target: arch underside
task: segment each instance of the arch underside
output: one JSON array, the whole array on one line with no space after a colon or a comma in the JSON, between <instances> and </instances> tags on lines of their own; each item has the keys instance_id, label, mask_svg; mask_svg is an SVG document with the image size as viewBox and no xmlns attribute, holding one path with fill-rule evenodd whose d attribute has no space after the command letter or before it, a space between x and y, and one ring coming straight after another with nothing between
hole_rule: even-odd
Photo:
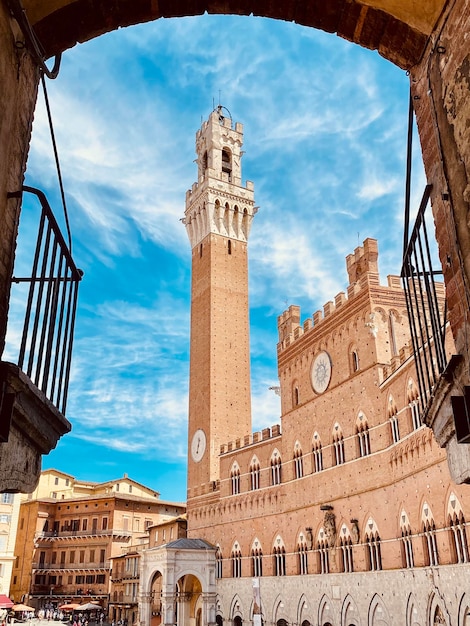
<instances>
[{"instance_id":1,"label":"arch underside","mask_svg":"<svg viewBox=\"0 0 470 626\"><path fill-rule=\"evenodd\" d=\"M72 47L77 43L83 42L118 28L164 18L201 15L205 13L220 14L254 15L288 21L334 33L341 37L378 52L393 63L407 70L420 60L429 36L446 3L446 0L424 0L411 3L406 0L370 0L366 3L355 0L78 0L24 0L23 4L27 15L48 57Z\"/></svg>"}]
</instances>

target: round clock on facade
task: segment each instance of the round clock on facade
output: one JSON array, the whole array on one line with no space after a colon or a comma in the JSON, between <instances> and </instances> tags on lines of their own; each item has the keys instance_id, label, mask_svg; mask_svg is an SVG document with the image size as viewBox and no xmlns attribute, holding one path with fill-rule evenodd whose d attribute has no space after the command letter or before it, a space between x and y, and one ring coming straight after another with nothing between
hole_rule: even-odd
<instances>
[{"instance_id":1,"label":"round clock on facade","mask_svg":"<svg viewBox=\"0 0 470 626\"><path fill-rule=\"evenodd\" d=\"M326 351L322 351L314 358L311 369L311 382L313 390L318 394L325 392L330 382L332 369L331 366L331 360L329 355Z\"/></svg>"},{"instance_id":2,"label":"round clock on facade","mask_svg":"<svg viewBox=\"0 0 470 626\"><path fill-rule=\"evenodd\" d=\"M192 439L191 446L191 455L194 462L199 462L202 458L204 454L206 446L206 438L205 433L202 429L198 429L194 434Z\"/></svg>"}]
</instances>

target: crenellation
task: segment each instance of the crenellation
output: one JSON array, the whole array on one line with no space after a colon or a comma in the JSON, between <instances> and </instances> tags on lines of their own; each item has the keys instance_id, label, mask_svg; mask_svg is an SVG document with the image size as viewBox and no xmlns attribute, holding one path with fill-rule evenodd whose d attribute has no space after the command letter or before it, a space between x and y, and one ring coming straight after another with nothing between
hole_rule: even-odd
<instances>
[{"instance_id":1,"label":"crenellation","mask_svg":"<svg viewBox=\"0 0 470 626\"><path fill-rule=\"evenodd\" d=\"M363 276L369 274L378 277L378 247L377 240L368 237L363 243L363 246L358 246L353 253L346 257L346 263L349 280L349 284L351 285L358 281Z\"/></svg>"},{"instance_id":2,"label":"crenellation","mask_svg":"<svg viewBox=\"0 0 470 626\"><path fill-rule=\"evenodd\" d=\"M347 291L338 293L334 298L323 305L323 310L317 310L311 318L307 318L301 326L300 320L301 314L300 307L292 305L278 317L279 340L278 347L278 354L280 354L299 340L307 333L319 331L323 322L327 321L344 306L354 306L359 302L358 297L369 294L375 302L377 298L392 305L396 302L396 293L388 291L389 287L381 287L379 275L376 271L378 258L378 246L376 240L366 239L363 246L357 247L354 253L346 257L346 263L350 277L354 275L356 280L347 286ZM399 276L392 276L388 275L388 284L402 292ZM436 288L439 297L444 297L445 290L443 283L437 283ZM368 322L365 326L370 326L372 335L375 340L379 327ZM391 356L385 348L380 360L387 361ZM386 317L382 316L382 324L387 325Z\"/></svg>"},{"instance_id":3,"label":"crenellation","mask_svg":"<svg viewBox=\"0 0 470 626\"><path fill-rule=\"evenodd\" d=\"M323 307L324 312L324 316L325 318L334 313L335 309L335 304L331 301L326 302Z\"/></svg>"},{"instance_id":4,"label":"crenellation","mask_svg":"<svg viewBox=\"0 0 470 626\"><path fill-rule=\"evenodd\" d=\"M321 310L317 310L313 315L313 326L315 327L322 321L323 317L323 313Z\"/></svg>"},{"instance_id":5,"label":"crenellation","mask_svg":"<svg viewBox=\"0 0 470 626\"><path fill-rule=\"evenodd\" d=\"M244 439L238 438L234 441L232 441L221 444L219 451L221 456L230 453L237 452L243 449L264 441L281 435L281 427L279 423L272 426L262 429L262 431L257 431L243 437Z\"/></svg>"},{"instance_id":6,"label":"crenellation","mask_svg":"<svg viewBox=\"0 0 470 626\"><path fill-rule=\"evenodd\" d=\"M312 327L313 329L313 319L311 318L306 318L303 323L303 326L304 332L308 332Z\"/></svg>"},{"instance_id":7,"label":"crenellation","mask_svg":"<svg viewBox=\"0 0 470 626\"><path fill-rule=\"evenodd\" d=\"M296 305L291 305L288 310L282 313L278 318L278 323L279 343L286 342L290 340L291 336L296 328L300 327L300 307Z\"/></svg>"},{"instance_id":8,"label":"crenellation","mask_svg":"<svg viewBox=\"0 0 470 626\"><path fill-rule=\"evenodd\" d=\"M387 286L391 288L394 288L401 289L401 280L400 276L392 275L387 275Z\"/></svg>"},{"instance_id":9,"label":"crenellation","mask_svg":"<svg viewBox=\"0 0 470 626\"><path fill-rule=\"evenodd\" d=\"M338 308L346 302L347 302L347 297L345 293L346 292L341 292L335 296L335 307Z\"/></svg>"},{"instance_id":10,"label":"crenellation","mask_svg":"<svg viewBox=\"0 0 470 626\"><path fill-rule=\"evenodd\" d=\"M265 440L270 438L271 436L271 430L268 426L267 428L262 429L262 439Z\"/></svg>"}]
</instances>

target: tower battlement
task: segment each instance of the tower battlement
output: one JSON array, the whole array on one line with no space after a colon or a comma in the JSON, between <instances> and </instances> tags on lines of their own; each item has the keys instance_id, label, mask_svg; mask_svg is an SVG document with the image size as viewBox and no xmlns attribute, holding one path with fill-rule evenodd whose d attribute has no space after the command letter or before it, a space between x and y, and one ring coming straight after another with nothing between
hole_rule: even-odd
<instances>
[{"instance_id":1,"label":"tower battlement","mask_svg":"<svg viewBox=\"0 0 470 626\"><path fill-rule=\"evenodd\" d=\"M331 300L325 303L322 310L318 310L301 324L301 317L300 306L292 305L278 317L278 332L279 338L278 353L284 350L295 342L307 332L318 329L320 324L324 323L332 315L354 299L368 289L380 286L380 279L378 269L378 245L375 239L367 238L362 246L358 246L353 253L346 257L346 264L349 280L349 284L346 292L340 292ZM400 276L388 275L387 280L387 287L393 289L401 289Z\"/></svg>"},{"instance_id":2,"label":"tower battlement","mask_svg":"<svg viewBox=\"0 0 470 626\"><path fill-rule=\"evenodd\" d=\"M254 184L247 180L246 187L242 187L241 164L243 140L243 125L238 122L234 124L228 111L219 105L196 133L196 146L198 173L198 179L186 193L186 208L183 220L192 248L200 244L210 233L247 243L251 227L252 220L258 209L254 206Z\"/></svg>"},{"instance_id":3,"label":"tower battlement","mask_svg":"<svg viewBox=\"0 0 470 626\"><path fill-rule=\"evenodd\" d=\"M375 239L368 238L363 242L363 246L358 246L353 253L346 257L346 263L349 279L350 287L364 276L369 275L371 279L375 279L379 284L378 259L378 245Z\"/></svg>"}]
</instances>

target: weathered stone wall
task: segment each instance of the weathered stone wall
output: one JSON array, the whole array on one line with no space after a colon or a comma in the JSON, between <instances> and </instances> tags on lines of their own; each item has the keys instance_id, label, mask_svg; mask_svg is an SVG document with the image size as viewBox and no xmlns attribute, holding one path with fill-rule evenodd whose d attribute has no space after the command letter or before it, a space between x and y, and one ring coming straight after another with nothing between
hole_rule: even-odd
<instances>
[{"instance_id":1,"label":"weathered stone wall","mask_svg":"<svg viewBox=\"0 0 470 626\"><path fill-rule=\"evenodd\" d=\"M468 316L470 300L470 234L469 225L470 191L470 43L468 36L470 29L470 5L464 0L457 0L443 15L429 42L422 62L411 70L411 87L427 179L433 186L431 196L441 263L443 267L448 304L448 314L456 347L456 353L463 355L463 364L454 372L454 377L444 400L429 417L428 422L432 427L440 444L453 452L448 456L453 477L458 481L470 481L470 453L466 447L456 445L450 394L460 395L464 386L469 384L468 363L470 357L469 342L470 321Z\"/></svg>"},{"instance_id":2,"label":"weathered stone wall","mask_svg":"<svg viewBox=\"0 0 470 626\"><path fill-rule=\"evenodd\" d=\"M284 619L290 624L301 624L306 620L314 625L325 623L355 625L376 624L382 626L415 626L435 623L431 617L438 606L446 620L445 624L468 624L466 616L470 602L467 586L466 565L444 567L380 572L283 577L261 577L260 586L263 619L266 626L274 626L279 619ZM238 614L245 623L250 623L253 598L252 579L248 577L241 579L218 579L217 584L217 601L218 613L228 624Z\"/></svg>"},{"instance_id":3,"label":"weathered stone wall","mask_svg":"<svg viewBox=\"0 0 470 626\"><path fill-rule=\"evenodd\" d=\"M10 280L12 272L19 215L20 201L16 199L7 199L8 192L18 191L22 184L30 138L33 115L37 93L38 71L24 47L24 39L15 21L11 19L4 3L0 3L0 158L0 354L3 350L6 328Z\"/></svg>"}]
</instances>

